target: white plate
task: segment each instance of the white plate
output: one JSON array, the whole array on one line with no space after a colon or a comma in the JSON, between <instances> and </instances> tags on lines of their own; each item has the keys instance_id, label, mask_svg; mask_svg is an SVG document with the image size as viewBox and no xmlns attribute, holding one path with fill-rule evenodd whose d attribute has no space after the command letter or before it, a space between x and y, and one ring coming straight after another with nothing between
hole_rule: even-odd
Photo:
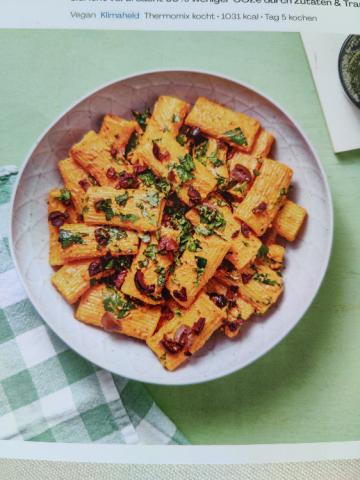
<instances>
[{"instance_id":1,"label":"white plate","mask_svg":"<svg viewBox=\"0 0 360 480\"><path fill-rule=\"evenodd\" d=\"M331 196L323 169L314 151L299 127L279 106L262 94L249 87L227 78L204 72L176 71L157 71L135 75L105 86L86 97L60 117L38 141L20 173L13 198L11 233L11 247L16 266L30 299L39 313L57 335L73 349L93 363L122 376L150 383L173 385L198 383L218 378L240 369L252 362L276 345L300 320L316 295L325 274L331 250L333 225ZM293 198L308 210L309 218L300 238L288 248L285 276L285 292L277 306L266 317L253 320L239 338L231 341L217 333L203 350L193 357L187 365L172 373L165 371L152 352L140 342L122 336L112 335L98 329L87 326L74 319L73 308L66 304L50 283L52 270L48 263L47 192L62 183L57 168L57 161L66 157L70 147L89 129L98 129L103 115L111 112L130 118L132 109L140 110L154 102L160 94L176 95L190 102L203 95L259 119L263 126L275 134L276 144L272 156L294 168L294 181Z\"/></svg>"}]
</instances>

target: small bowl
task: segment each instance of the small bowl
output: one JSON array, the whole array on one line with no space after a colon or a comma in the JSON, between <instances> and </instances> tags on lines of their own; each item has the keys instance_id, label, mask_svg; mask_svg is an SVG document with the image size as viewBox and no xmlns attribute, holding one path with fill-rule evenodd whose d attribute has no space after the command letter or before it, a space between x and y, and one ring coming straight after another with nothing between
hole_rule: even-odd
<instances>
[{"instance_id":1,"label":"small bowl","mask_svg":"<svg viewBox=\"0 0 360 480\"><path fill-rule=\"evenodd\" d=\"M359 108L360 108L360 90L358 94L351 88L351 82L347 68L348 69L349 62L352 56L356 53L360 54L360 35L349 35L346 39L342 46L339 54L338 63L338 68L340 80L342 84L344 90L351 102ZM360 76L360 69L359 74ZM360 79L359 82L360 85Z\"/></svg>"}]
</instances>

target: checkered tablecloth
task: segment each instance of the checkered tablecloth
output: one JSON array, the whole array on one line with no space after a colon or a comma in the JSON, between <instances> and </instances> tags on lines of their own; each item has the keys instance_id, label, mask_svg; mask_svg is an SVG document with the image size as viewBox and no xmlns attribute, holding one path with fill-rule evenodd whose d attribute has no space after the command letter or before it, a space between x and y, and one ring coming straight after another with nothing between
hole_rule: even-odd
<instances>
[{"instance_id":1,"label":"checkered tablecloth","mask_svg":"<svg viewBox=\"0 0 360 480\"><path fill-rule=\"evenodd\" d=\"M8 241L9 205L11 191L16 179L17 172L15 167L0 168L0 439L9 439L66 442L88 442L142 444L180 444L187 443L185 438L155 404L142 384L114 376L90 363L68 348L46 325L26 297L11 260Z\"/></svg>"}]
</instances>

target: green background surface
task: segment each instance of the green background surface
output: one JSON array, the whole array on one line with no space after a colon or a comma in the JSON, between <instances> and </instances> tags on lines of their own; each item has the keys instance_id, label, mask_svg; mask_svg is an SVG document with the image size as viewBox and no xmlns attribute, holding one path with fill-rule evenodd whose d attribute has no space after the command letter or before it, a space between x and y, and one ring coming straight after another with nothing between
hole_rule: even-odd
<instances>
[{"instance_id":1,"label":"green background surface","mask_svg":"<svg viewBox=\"0 0 360 480\"><path fill-rule=\"evenodd\" d=\"M276 348L252 365L226 378L198 386L174 387L147 386L150 392L161 407L193 443L210 444L267 443L360 440L360 294L360 258L358 246L360 239L359 207L360 203L360 151L334 156L317 95L299 35L276 33L228 33L59 31L0 31L0 99L1 111L0 134L0 164L21 164L34 141L57 116L80 97L106 82L141 70L172 67L206 69L225 74L253 85L279 102L301 125L312 141L326 170L334 198L335 220L335 242L329 270L324 283L311 309L294 330Z\"/></svg>"}]
</instances>

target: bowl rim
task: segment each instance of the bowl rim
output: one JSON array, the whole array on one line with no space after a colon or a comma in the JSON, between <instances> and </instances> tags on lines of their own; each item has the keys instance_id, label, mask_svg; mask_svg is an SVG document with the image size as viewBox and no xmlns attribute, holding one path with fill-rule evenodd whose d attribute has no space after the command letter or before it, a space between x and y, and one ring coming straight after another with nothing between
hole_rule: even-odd
<instances>
[{"instance_id":1,"label":"bowl rim","mask_svg":"<svg viewBox=\"0 0 360 480\"><path fill-rule=\"evenodd\" d=\"M304 316L312 304L322 284L328 269L333 246L334 232L334 209L332 196L326 173L318 156L308 137L295 119L282 108L273 98L247 83L225 74L206 69L182 68L169 68L151 69L140 71L114 79L92 89L61 112L56 118L38 137L29 150L21 167L18 172L17 178L13 188L10 205L9 232L10 232L9 245L15 268L26 293L32 304L46 325L73 351L90 362L111 373L132 380L154 385L171 386L182 386L202 384L228 376L247 367L265 355L275 347L291 332ZM37 302L32 296L31 292L23 275L15 253L14 234L14 212L17 193L22 177L32 155L40 142L63 117L79 104L98 92L115 84L133 79L137 77L159 73L178 73L184 73L206 75L234 83L249 90L262 97L276 107L285 117L289 119L302 136L312 154L319 169L324 184L329 213L328 236L327 250L323 252L324 261L318 274L315 288L313 293L302 309L295 323L286 326L277 339L252 355L248 359L242 366L235 366L208 378L171 381L171 377L163 380L150 380L145 377L136 374L126 377L121 373L103 365L99 362L93 360L88 352L82 352L70 345L59 329L49 324L42 312L41 302Z\"/></svg>"},{"instance_id":2,"label":"bowl rim","mask_svg":"<svg viewBox=\"0 0 360 480\"><path fill-rule=\"evenodd\" d=\"M348 98L356 107L360 108L360 100L358 101L352 96L345 81L342 66L342 61L346 50L349 44L353 37L359 37L360 40L360 35L350 34L352 35L348 35L343 43L339 52L338 59L338 72L341 84L345 93Z\"/></svg>"}]
</instances>

